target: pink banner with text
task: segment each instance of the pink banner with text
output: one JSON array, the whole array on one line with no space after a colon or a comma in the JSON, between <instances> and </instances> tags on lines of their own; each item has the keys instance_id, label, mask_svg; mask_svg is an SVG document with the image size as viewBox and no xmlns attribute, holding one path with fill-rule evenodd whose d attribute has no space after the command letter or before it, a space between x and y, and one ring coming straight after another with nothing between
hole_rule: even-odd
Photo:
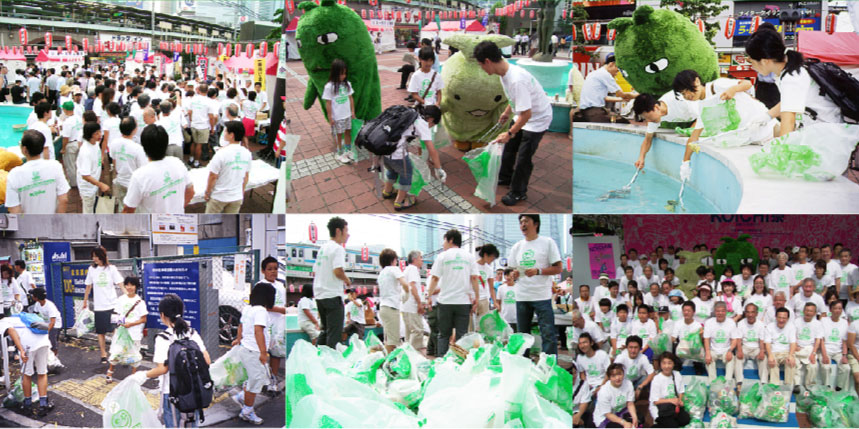
<instances>
[{"instance_id":1,"label":"pink banner with text","mask_svg":"<svg viewBox=\"0 0 859 429\"><path fill-rule=\"evenodd\" d=\"M594 279L598 279L601 273L605 273L614 278L615 268L615 263L613 255L613 243L588 243L591 278Z\"/></svg>"}]
</instances>

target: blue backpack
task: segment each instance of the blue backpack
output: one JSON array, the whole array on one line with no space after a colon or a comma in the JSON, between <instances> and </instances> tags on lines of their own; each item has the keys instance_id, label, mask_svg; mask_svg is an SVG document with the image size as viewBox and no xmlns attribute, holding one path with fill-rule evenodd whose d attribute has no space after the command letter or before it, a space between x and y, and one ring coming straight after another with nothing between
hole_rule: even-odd
<instances>
[{"instance_id":1,"label":"blue backpack","mask_svg":"<svg viewBox=\"0 0 859 429\"><path fill-rule=\"evenodd\" d=\"M12 317L18 317L26 327L30 329L30 331L36 334L40 334L44 335L48 334L48 325L41 316L31 313L20 313Z\"/></svg>"}]
</instances>

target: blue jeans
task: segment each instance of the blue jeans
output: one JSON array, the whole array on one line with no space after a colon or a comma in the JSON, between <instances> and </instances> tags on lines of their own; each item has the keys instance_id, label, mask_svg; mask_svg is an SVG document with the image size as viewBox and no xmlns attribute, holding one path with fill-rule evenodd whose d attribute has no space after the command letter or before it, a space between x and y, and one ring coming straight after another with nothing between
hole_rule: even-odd
<instances>
[{"instance_id":1,"label":"blue jeans","mask_svg":"<svg viewBox=\"0 0 859 429\"><path fill-rule=\"evenodd\" d=\"M536 312L542 340L542 353L557 355L557 334L554 322L554 316L550 299L541 301L516 301L517 317L517 324L518 332L530 334L534 312Z\"/></svg>"},{"instance_id":2,"label":"blue jeans","mask_svg":"<svg viewBox=\"0 0 859 429\"><path fill-rule=\"evenodd\" d=\"M162 420L166 428L176 428L183 427L181 420L182 415L169 401L169 394L162 394ZM191 422L189 427L193 427L195 428L199 427L200 417L199 411L197 411L195 421Z\"/></svg>"}]
</instances>

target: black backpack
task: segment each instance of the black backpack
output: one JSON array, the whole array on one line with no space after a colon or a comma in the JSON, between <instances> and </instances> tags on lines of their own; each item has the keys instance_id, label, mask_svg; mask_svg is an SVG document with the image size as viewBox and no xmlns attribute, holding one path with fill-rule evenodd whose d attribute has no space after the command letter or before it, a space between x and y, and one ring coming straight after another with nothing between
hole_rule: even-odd
<instances>
[{"instance_id":1,"label":"black backpack","mask_svg":"<svg viewBox=\"0 0 859 429\"><path fill-rule=\"evenodd\" d=\"M126 100L124 104L122 105L120 115L121 118L126 118L130 116L130 114L131 108L133 103L137 101L133 100Z\"/></svg>"},{"instance_id":2,"label":"black backpack","mask_svg":"<svg viewBox=\"0 0 859 429\"><path fill-rule=\"evenodd\" d=\"M192 413L196 410L200 412L200 423L204 422L203 410L212 403L214 386L209 373L209 366L206 362L203 354L198 346L190 337L194 333L192 329L187 338L175 339L168 349L168 362L170 389L169 398L170 403L181 413ZM165 333L161 333L165 338L169 339Z\"/></svg>"},{"instance_id":3,"label":"black backpack","mask_svg":"<svg viewBox=\"0 0 859 429\"><path fill-rule=\"evenodd\" d=\"M355 142L358 147L361 147L376 155L383 156L390 155L397 150L397 145L403 134L407 129L413 125L418 116L418 112L411 108L400 105L396 105L388 108L377 117L365 123L358 133Z\"/></svg>"},{"instance_id":4,"label":"black backpack","mask_svg":"<svg viewBox=\"0 0 859 429\"><path fill-rule=\"evenodd\" d=\"M806 61L805 65L809 74L820 87L820 94L825 95L841 108L842 117L846 122L859 123L859 80L858 80L835 64L830 62L822 62L818 59L811 58ZM816 112L810 112L814 115Z\"/></svg>"}]
</instances>

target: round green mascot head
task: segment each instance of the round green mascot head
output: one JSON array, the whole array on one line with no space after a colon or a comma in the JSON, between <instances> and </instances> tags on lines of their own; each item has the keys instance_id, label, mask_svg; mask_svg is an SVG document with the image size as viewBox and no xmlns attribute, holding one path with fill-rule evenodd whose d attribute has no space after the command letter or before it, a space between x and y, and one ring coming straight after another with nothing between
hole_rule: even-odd
<instances>
[{"instance_id":1,"label":"round green mascot head","mask_svg":"<svg viewBox=\"0 0 859 429\"><path fill-rule=\"evenodd\" d=\"M719 71L716 53L694 24L689 19L670 9L661 9L655 10L649 6L640 6L634 12L632 18L616 18L608 24L608 28L616 30L615 52L617 65L624 73L625 78L638 92L654 94L658 97L672 89L674 77L683 70L691 69L696 71L704 83L717 79Z\"/></svg>"},{"instance_id":2,"label":"round green mascot head","mask_svg":"<svg viewBox=\"0 0 859 429\"><path fill-rule=\"evenodd\" d=\"M716 251L714 263L714 269L717 276L721 276L723 274L725 267L730 266L733 270L735 274L739 274L742 265L747 264L757 267L758 260L758 252L752 243L746 241L751 237L747 234L741 234L735 239L728 237L724 237L720 240L724 243Z\"/></svg>"}]
</instances>

